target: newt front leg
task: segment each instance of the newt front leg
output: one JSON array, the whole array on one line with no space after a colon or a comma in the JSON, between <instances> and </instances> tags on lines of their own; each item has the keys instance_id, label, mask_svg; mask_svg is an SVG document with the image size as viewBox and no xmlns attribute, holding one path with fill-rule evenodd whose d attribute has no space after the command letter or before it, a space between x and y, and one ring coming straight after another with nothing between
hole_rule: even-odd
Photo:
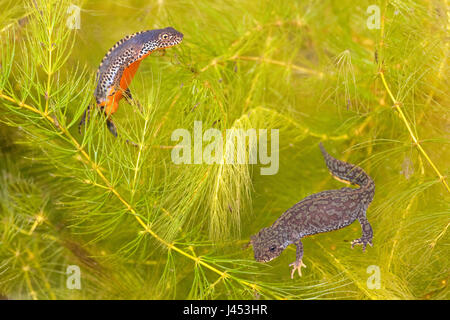
<instances>
[{"instance_id":1,"label":"newt front leg","mask_svg":"<svg viewBox=\"0 0 450 320\"><path fill-rule=\"evenodd\" d=\"M296 261L290 264L289 266L293 266L293 268L291 272L291 279L293 279L294 274L296 270L297 270L300 277L302 276L301 271L301 267L305 267L306 269L306 265L302 262L303 252L303 245L300 239L298 241L294 243L296 246Z\"/></svg>"}]
</instances>

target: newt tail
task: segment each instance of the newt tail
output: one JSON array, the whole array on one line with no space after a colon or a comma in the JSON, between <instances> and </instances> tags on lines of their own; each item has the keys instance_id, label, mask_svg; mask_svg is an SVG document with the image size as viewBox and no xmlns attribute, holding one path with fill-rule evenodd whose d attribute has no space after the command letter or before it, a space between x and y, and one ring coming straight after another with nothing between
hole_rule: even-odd
<instances>
[{"instance_id":1,"label":"newt tail","mask_svg":"<svg viewBox=\"0 0 450 320\"><path fill-rule=\"evenodd\" d=\"M363 189L366 196L365 201L371 202L373 198L375 190L375 186L374 182L368 174L361 168L352 164L339 160L331 156L325 149L322 143L319 143L319 146L325 160L325 162L331 174L336 178L340 180L346 181L359 186Z\"/></svg>"}]
</instances>

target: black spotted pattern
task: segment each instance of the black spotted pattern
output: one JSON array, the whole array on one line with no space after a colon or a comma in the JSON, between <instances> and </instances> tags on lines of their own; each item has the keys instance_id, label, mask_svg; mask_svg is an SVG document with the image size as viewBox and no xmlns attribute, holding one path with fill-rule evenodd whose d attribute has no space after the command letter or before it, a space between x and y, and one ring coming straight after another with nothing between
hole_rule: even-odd
<instances>
[{"instance_id":1,"label":"black spotted pattern","mask_svg":"<svg viewBox=\"0 0 450 320\"><path fill-rule=\"evenodd\" d=\"M104 57L98 69L96 78L97 86L94 94L97 104L101 104L106 100L107 96L115 93L120 87L120 82L124 70L133 63L140 59L147 54L157 50L161 50L175 45L180 43L183 38L183 34L170 27L164 29L160 29L143 31L132 34L125 37L116 43L107 53Z\"/></svg>"}]
</instances>

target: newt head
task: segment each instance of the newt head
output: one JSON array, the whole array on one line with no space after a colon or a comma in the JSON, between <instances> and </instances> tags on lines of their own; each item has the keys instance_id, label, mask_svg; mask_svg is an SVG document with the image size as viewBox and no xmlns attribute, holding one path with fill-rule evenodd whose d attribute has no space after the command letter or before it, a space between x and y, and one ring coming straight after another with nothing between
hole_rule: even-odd
<instances>
[{"instance_id":1,"label":"newt head","mask_svg":"<svg viewBox=\"0 0 450 320\"><path fill-rule=\"evenodd\" d=\"M259 233L251 237L250 243L253 247L254 251L254 257L256 261L261 262L268 262L274 259L279 256L286 246L282 241L282 238L277 230L272 228L263 228Z\"/></svg>"},{"instance_id":2,"label":"newt head","mask_svg":"<svg viewBox=\"0 0 450 320\"><path fill-rule=\"evenodd\" d=\"M183 38L183 34L171 27L166 27L168 28L153 30L145 31L138 36L136 40L142 41L143 45L139 55L143 57L154 51L166 49L176 45L182 42Z\"/></svg>"},{"instance_id":3,"label":"newt head","mask_svg":"<svg viewBox=\"0 0 450 320\"><path fill-rule=\"evenodd\" d=\"M157 42L158 48L162 48L162 49L170 47L178 44L182 42L183 38L183 34L180 32L171 27L167 27L167 28L159 30L158 29L159 32Z\"/></svg>"}]
</instances>

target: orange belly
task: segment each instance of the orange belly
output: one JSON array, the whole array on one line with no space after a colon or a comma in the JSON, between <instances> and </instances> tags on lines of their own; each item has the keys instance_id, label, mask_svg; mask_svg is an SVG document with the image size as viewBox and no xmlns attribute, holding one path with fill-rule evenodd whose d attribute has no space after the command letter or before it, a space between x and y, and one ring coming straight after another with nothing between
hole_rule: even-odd
<instances>
[{"instance_id":1,"label":"orange belly","mask_svg":"<svg viewBox=\"0 0 450 320\"><path fill-rule=\"evenodd\" d=\"M108 95L106 102L98 106L104 106L105 113L109 116L117 111L119 102L123 97L123 93L127 90L142 60L143 59L148 56L151 52L145 55L138 60L128 66L123 72L119 85L119 89L113 92L113 87Z\"/></svg>"},{"instance_id":2,"label":"orange belly","mask_svg":"<svg viewBox=\"0 0 450 320\"><path fill-rule=\"evenodd\" d=\"M123 95L121 90L118 90L113 94L107 97L107 100L104 106L104 110L107 116L109 116L114 113L118 110L119 101L122 99Z\"/></svg>"}]
</instances>

